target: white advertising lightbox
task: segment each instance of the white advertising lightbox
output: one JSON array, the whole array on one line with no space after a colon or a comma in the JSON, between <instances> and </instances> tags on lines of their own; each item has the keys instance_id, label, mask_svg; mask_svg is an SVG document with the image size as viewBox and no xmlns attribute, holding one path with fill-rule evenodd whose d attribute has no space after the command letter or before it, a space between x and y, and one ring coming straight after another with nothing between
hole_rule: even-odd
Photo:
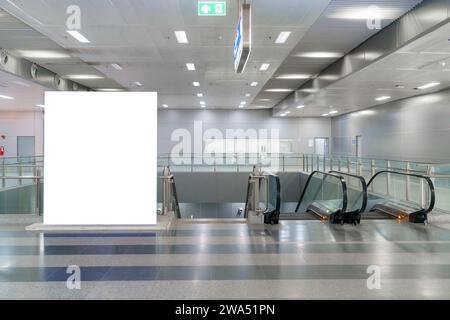
<instances>
[{"instance_id":1,"label":"white advertising lightbox","mask_svg":"<svg viewBox=\"0 0 450 320\"><path fill-rule=\"evenodd\" d=\"M144 92L45 92L45 108L44 151L45 155L44 174L44 225L133 225L156 224L157 194L156 186L157 180L157 94Z\"/></svg>"}]
</instances>

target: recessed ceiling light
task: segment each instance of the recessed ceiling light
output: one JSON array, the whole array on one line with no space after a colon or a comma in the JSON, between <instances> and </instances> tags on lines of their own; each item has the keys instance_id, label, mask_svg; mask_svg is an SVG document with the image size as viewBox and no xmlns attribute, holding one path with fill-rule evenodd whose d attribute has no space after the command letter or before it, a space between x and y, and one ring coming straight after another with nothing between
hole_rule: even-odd
<instances>
[{"instance_id":1,"label":"recessed ceiling light","mask_svg":"<svg viewBox=\"0 0 450 320\"><path fill-rule=\"evenodd\" d=\"M315 93L319 91L318 89L308 88L306 89L300 89L299 91L307 93Z\"/></svg>"},{"instance_id":2,"label":"recessed ceiling light","mask_svg":"<svg viewBox=\"0 0 450 320\"><path fill-rule=\"evenodd\" d=\"M276 79L296 80L299 79L308 79L312 76L311 75L305 74L285 74L283 75L277 76Z\"/></svg>"},{"instance_id":3,"label":"recessed ceiling light","mask_svg":"<svg viewBox=\"0 0 450 320\"><path fill-rule=\"evenodd\" d=\"M201 108L206 108L206 105L201 105Z\"/></svg>"},{"instance_id":4,"label":"recessed ceiling light","mask_svg":"<svg viewBox=\"0 0 450 320\"><path fill-rule=\"evenodd\" d=\"M396 8L386 8L388 7L381 8L377 6L371 5L373 6L350 8L344 8L335 11L328 17L336 19L359 20L367 20L371 21L374 20L395 19L401 14L400 10Z\"/></svg>"},{"instance_id":5,"label":"recessed ceiling light","mask_svg":"<svg viewBox=\"0 0 450 320\"><path fill-rule=\"evenodd\" d=\"M193 86L198 87L200 86L200 83L198 82L193 82Z\"/></svg>"},{"instance_id":6,"label":"recessed ceiling light","mask_svg":"<svg viewBox=\"0 0 450 320\"><path fill-rule=\"evenodd\" d=\"M75 80L88 80L103 79L104 77L96 75L86 75L80 74L82 75L67 75L63 77L65 78Z\"/></svg>"},{"instance_id":7,"label":"recessed ceiling light","mask_svg":"<svg viewBox=\"0 0 450 320\"><path fill-rule=\"evenodd\" d=\"M331 52L304 52L306 53L301 53L294 56L308 58L338 58L342 57L342 55L341 53Z\"/></svg>"},{"instance_id":8,"label":"recessed ceiling light","mask_svg":"<svg viewBox=\"0 0 450 320\"><path fill-rule=\"evenodd\" d=\"M67 34L68 33L77 40L82 43L90 43L90 41L84 36L79 32L75 30L67 30Z\"/></svg>"},{"instance_id":9,"label":"recessed ceiling light","mask_svg":"<svg viewBox=\"0 0 450 320\"><path fill-rule=\"evenodd\" d=\"M244 104L243 106L242 104L237 107L241 109L244 108Z\"/></svg>"},{"instance_id":10,"label":"recessed ceiling light","mask_svg":"<svg viewBox=\"0 0 450 320\"><path fill-rule=\"evenodd\" d=\"M403 85L397 84L395 87L399 89L403 89L406 87Z\"/></svg>"},{"instance_id":11,"label":"recessed ceiling light","mask_svg":"<svg viewBox=\"0 0 450 320\"><path fill-rule=\"evenodd\" d=\"M267 71L270 66L270 64L268 63L263 63L260 68L260 71Z\"/></svg>"},{"instance_id":12,"label":"recessed ceiling light","mask_svg":"<svg viewBox=\"0 0 450 320\"><path fill-rule=\"evenodd\" d=\"M280 32L275 41L275 43L280 44L282 44L286 42L289 37L291 33L290 31L284 31Z\"/></svg>"},{"instance_id":13,"label":"recessed ceiling light","mask_svg":"<svg viewBox=\"0 0 450 320\"><path fill-rule=\"evenodd\" d=\"M178 43L188 43L188 41L185 31L174 31L176 38Z\"/></svg>"},{"instance_id":14,"label":"recessed ceiling light","mask_svg":"<svg viewBox=\"0 0 450 320\"><path fill-rule=\"evenodd\" d=\"M14 100L14 98L10 96L4 95L0 95L0 98L8 100Z\"/></svg>"},{"instance_id":15,"label":"recessed ceiling light","mask_svg":"<svg viewBox=\"0 0 450 320\"><path fill-rule=\"evenodd\" d=\"M26 58L37 59L58 59L68 58L72 57L68 54L62 52L46 50L16 50L15 52L22 57Z\"/></svg>"},{"instance_id":16,"label":"recessed ceiling light","mask_svg":"<svg viewBox=\"0 0 450 320\"><path fill-rule=\"evenodd\" d=\"M186 66L189 71L193 71L196 70L194 63L186 63Z\"/></svg>"},{"instance_id":17,"label":"recessed ceiling light","mask_svg":"<svg viewBox=\"0 0 450 320\"><path fill-rule=\"evenodd\" d=\"M133 85L140 87L142 87L142 83L138 81L134 81L136 82L133 82Z\"/></svg>"},{"instance_id":18,"label":"recessed ceiling light","mask_svg":"<svg viewBox=\"0 0 450 320\"><path fill-rule=\"evenodd\" d=\"M387 100L391 98L390 96L383 96L379 97L374 100L379 101Z\"/></svg>"},{"instance_id":19,"label":"recessed ceiling light","mask_svg":"<svg viewBox=\"0 0 450 320\"><path fill-rule=\"evenodd\" d=\"M264 99L259 99L259 101L267 102L272 100L273 99L268 99L262 98Z\"/></svg>"},{"instance_id":20,"label":"recessed ceiling light","mask_svg":"<svg viewBox=\"0 0 450 320\"><path fill-rule=\"evenodd\" d=\"M327 113L325 113L321 115L321 116L325 117L330 115Z\"/></svg>"},{"instance_id":21,"label":"recessed ceiling light","mask_svg":"<svg viewBox=\"0 0 450 320\"><path fill-rule=\"evenodd\" d=\"M250 93L246 93L245 96L246 97L250 97L252 95Z\"/></svg>"},{"instance_id":22,"label":"recessed ceiling light","mask_svg":"<svg viewBox=\"0 0 450 320\"><path fill-rule=\"evenodd\" d=\"M165 108L166 108L170 107L166 104L161 105Z\"/></svg>"},{"instance_id":23,"label":"recessed ceiling light","mask_svg":"<svg viewBox=\"0 0 450 320\"><path fill-rule=\"evenodd\" d=\"M287 114L284 113L280 114L281 117L285 117L286 115Z\"/></svg>"},{"instance_id":24,"label":"recessed ceiling light","mask_svg":"<svg viewBox=\"0 0 450 320\"><path fill-rule=\"evenodd\" d=\"M257 86L258 84L258 82L254 81L253 83L252 81L250 85L253 87Z\"/></svg>"},{"instance_id":25,"label":"recessed ceiling light","mask_svg":"<svg viewBox=\"0 0 450 320\"><path fill-rule=\"evenodd\" d=\"M301 109L305 107L305 105L300 105L295 108L300 109Z\"/></svg>"},{"instance_id":26,"label":"recessed ceiling light","mask_svg":"<svg viewBox=\"0 0 450 320\"><path fill-rule=\"evenodd\" d=\"M332 110L334 111L330 111L329 114L336 114L339 112L336 110Z\"/></svg>"},{"instance_id":27,"label":"recessed ceiling light","mask_svg":"<svg viewBox=\"0 0 450 320\"><path fill-rule=\"evenodd\" d=\"M203 97L203 93L197 93L197 97Z\"/></svg>"},{"instance_id":28,"label":"recessed ceiling light","mask_svg":"<svg viewBox=\"0 0 450 320\"><path fill-rule=\"evenodd\" d=\"M205 105L205 101L200 101L200 103L201 105Z\"/></svg>"},{"instance_id":29,"label":"recessed ceiling light","mask_svg":"<svg viewBox=\"0 0 450 320\"><path fill-rule=\"evenodd\" d=\"M116 63L115 63L111 64L111 65L114 69L119 70L119 71L123 69L122 66Z\"/></svg>"},{"instance_id":30,"label":"recessed ceiling light","mask_svg":"<svg viewBox=\"0 0 450 320\"><path fill-rule=\"evenodd\" d=\"M244 105L246 104L246 101L243 101L239 104Z\"/></svg>"},{"instance_id":31,"label":"recessed ceiling light","mask_svg":"<svg viewBox=\"0 0 450 320\"><path fill-rule=\"evenodd\" d=\"M432 82L418 87L415 89L417 89L421 90L430 88L436 86L440 85L440 83L438 82Z\"/></svg>"},{"instance_id":32,"label":"recessed ceiling light","mask_svg":"<svg viewBox=\"0 0 450 320\"><path fill-rule=\"evenodd\" d=\"M36 107L44 108L46 107L42 104L37 104Z\"/></svg>"},{"instance_id":33,"label":"recessed ceiling light","mask_svg":"<svg viewBox=\"0 0 450 320\"><path fill-rule=\"evenodd\" d=\"M290 114L292 112L290 111L285 111L285 114Z\"/></svg>"},{"instance_id":34,"label":"recessed ceiling light","mask_svg":"<svg viewBox=\"0 0 450 320\"><path fill-rule=\"evenodd\" d=\"M264 91L269 92L291 92L295 90L293 89L282 88L279 88L275 89L267 89Z\"/></svg>"}]
</instances>

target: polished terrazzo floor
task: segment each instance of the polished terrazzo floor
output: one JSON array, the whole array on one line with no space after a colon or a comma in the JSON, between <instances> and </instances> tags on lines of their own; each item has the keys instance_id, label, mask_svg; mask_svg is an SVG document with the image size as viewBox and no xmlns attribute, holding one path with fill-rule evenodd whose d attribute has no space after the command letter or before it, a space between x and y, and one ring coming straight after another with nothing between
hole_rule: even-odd
<instances>
[{"instance_id":1,"label":"polished terrazzo floor","mask_svg":"<svg viewBox=\"0 0 450 320\"><path fill-rule=\"evenodd\" d=\"M450 231L432 226L414 225L381 219L380 221L363 221L361 225L333 225L316 221L284 221L278 226L250 226L242 224L180 224L168 232L46 233L24 232L24 225L0 225L0 299L58 299L62 298L89 299L129 298L168 299L424 299L450 299ZM79 266L81 271L81 289L67 289L66 282L70 275L66 272L69 265ZM381 288L370 290L367 285L368 269L371 264L379 267Z\"/></svg>"}]
</instances>

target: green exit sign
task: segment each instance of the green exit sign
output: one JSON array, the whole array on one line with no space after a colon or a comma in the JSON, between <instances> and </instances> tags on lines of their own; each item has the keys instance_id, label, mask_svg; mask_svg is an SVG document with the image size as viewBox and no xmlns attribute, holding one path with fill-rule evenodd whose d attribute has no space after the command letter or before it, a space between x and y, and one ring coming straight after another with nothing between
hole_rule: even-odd
<instances>
[{"instance_id":1,"label":"green exit sign","mask_svg":"<svg viewBox=\"0 0 450 320\"><path fill-rule=\"evenodd\" d=\"M226 16L226 1L198 1L198 16Z\"/></svg>"}]
</instances>

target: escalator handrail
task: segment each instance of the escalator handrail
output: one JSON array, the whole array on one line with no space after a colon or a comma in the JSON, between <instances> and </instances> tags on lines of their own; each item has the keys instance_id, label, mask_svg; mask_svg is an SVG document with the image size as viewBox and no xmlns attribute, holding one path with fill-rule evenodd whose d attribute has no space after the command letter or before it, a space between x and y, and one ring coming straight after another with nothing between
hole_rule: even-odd
<instances>
[{"instance_id":1,"label":"escalator handrail","mask_svg":"<svg viewBox=\"0 0 450 320\"><path fill-rule=\"evenodd\" d=\"M281 207L281 185L280 181L279 176L268 172L263 172L262 175L275 177L277 184L277 196L275 209L278 213L279 212ZM245 203L244 218L248 218L248 205L250 193L250 186L252 178L250 176L248 180L247 191L246 201ZM268 186L268 190L270 191L270 186ZM269 194L267 194L267 197L269 197Z\"/></svg>"},{"instance_id":2,"label":"escalator handrail","mask_svg":"<svg viewBox=\"0 0 450 320\"><path fill-rule=\"evenodd\" d=\"M340 214L345 214L347 207L347 203L348 199L347 194L347 188L345 180L342 176L331 173L324 172L317 170L312 172L309 176L297 205L295 212L297 213L299 209L305 195L310 182L311 182L313 176L318 173L323 175L326 176L330 176L338 179L341 183L343 194L343 201L342 208ZM323 183L323 178L322 181Z\"/></svg>"},{"instance_id":3,"label":"escalator handrail","mask_svg":"<svg viewBox=\"0 0 450 320\"><path fill-rule=\"evenodd\" d=\"M414 177L426 180L430 190L430 203L427 209L422 209L425 214L429 213L434 209L436 197L435 196L435 188L433 183L430 177L422 175L409 173L395 171L393 170L383 170L378 172L371 178L367 184L367 187L369 187L377 176L384 173L391 174L395 174Z\"/></svg>"},{"instance_id":4,"label":"escalator handrail","mask_svg":"<svg viewBox=\"0 0 450 320\"><path fill-rule=\"evenodd\" d=\"M176 208L174 208L176 212L175 213L177 217L177 218L181 219L181 213L179 203L176 186L175 181L175 179L173 175L171 175L170 180L172 188L173 193L173 197L175 201L175 204Z\"/></svg>"},{"instance_id":5,"label":"escalator handrail","mask_svg":"<svg viewBox=\"0 0 450 320\"><path fill-rule=\"evenodd\" d=\"M362 186L363 192L363 202L361 206L361 209L355 214L359 214L363 212L364 212L367 206L368 200L368 185L364 177L357 175L343 172L332 170L328 172L331 173L333 173L345 176L347 176L360 180Z\"/></svg>"}]
</instances>

